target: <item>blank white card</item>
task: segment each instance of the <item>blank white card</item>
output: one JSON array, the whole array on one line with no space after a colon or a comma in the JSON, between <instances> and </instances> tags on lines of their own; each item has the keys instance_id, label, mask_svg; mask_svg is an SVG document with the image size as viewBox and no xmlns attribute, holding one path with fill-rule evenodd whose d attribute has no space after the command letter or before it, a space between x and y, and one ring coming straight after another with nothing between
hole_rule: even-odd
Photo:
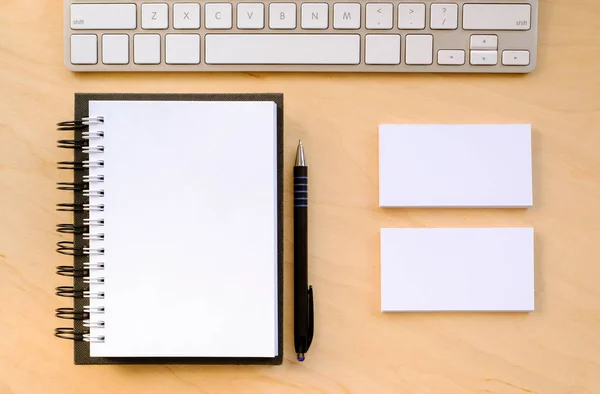
<instances>
[{"instance_id":1,"label":"blank white card","mask_svg":"<svg viewBox=\"0 0 600 394\"><path fill-rule=\"evenodd\" d=\"M532 205L532 171L531 126L525 124L517 125L396 125L390 124L379 127L380 207L528 207Z\"/></svg>"},{"instance_id":2,"label":"blank white card","mask_svg":"<svg viewBox=\"0 0 600 394\"><path fill-rule=\"evenodd\" d=\"M91 248L104 248L104 255L91 255L91 261L105 263L105 270L91 270L91 277L105 277L105 284L90 284L91 291L105 291L105 299L91 299L91 306L105 306L105 314L94 314L93 319L105 321L105 328L92 328L92 335L104 335L105 343L91 343L91 357L274 357L278 353L277 278L277 150L276 104L272 102L91 101L90 116L104 116L104 125L92 125L90 131L104 131L104 137L91 139L90 146L104 146L104 152L90 154L90 160L104 160L104 168L90 168L90 175L104 175L104 183L90 185L104 189L104 197L90 197L90 204L104 204L104 212L91 212L90 218L105 219L104 227L94 226L94 231L105 233L104 240L91 240Z\"/></svg>"},{"instance_id":3,"label":"blank white card","mask_svg":"<svg viewBox=\"0 0 600 394\"><path fill-rule=\"evenodd\" d=\"M383 312L400 311L532 311L534 307L534 233L532 228L449 228L421 229L387 228L381 230L381 308Z\"/></svg>"}]
</instances>

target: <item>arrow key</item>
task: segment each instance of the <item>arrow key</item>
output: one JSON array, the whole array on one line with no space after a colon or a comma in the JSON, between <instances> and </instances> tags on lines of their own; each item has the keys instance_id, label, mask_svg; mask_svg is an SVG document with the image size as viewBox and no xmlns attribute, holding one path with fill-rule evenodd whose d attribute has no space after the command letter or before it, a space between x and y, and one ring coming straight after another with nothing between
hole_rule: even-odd
<instances>
[{"instance_id":1,"label":"arrow key","mask_svg":"<svg viewBox=\"0 0 600 394\"><path fill-rule=\"evenodd\" d=\"M470 50L498 50L498 36L494 35L472 35L470 42Z\"/></svg>"},{"instance_id":2,"label":"arrow key","mask_svg":"<svg viewBox=\"0 0 600 394\"><path fill-rule=\"evenodd\" d=\"M387 30L392 29L393 25L393 7L392 3L367 3L366 6L366 28L372 30Z\"/></svg>"},{"instance_id":3,"label":"arrow key","mask_svg":"<svg viewBox=\"0 0 600 394\"><path fill-rule=\"evenodd\" d=\"M508 66L526 66L530 64L530 52L523 50L518 51L514 50L503 51L502 56L502 64Z\"/></svg>"},{"instance_id":4,"label":"arrow key","mask_svg":"<svg viewBox=\"0 0 600 394\"><path fill-rule=\"evenodd\" d=\"M470 56L470 64L476 66L492 66L498 63L498 51L471 51Z\"/></svg>"},{"instance_id":5,"label":"arrow key","mask_svg":"<svg viewBox=\"0 0 600 394\"><path fill-rule=\"evenodd\" d=\"M439 50L438 52L437 63L440 65L452 65L456 66L465 64L465 50Z\"/></svg>"}]
</instances>

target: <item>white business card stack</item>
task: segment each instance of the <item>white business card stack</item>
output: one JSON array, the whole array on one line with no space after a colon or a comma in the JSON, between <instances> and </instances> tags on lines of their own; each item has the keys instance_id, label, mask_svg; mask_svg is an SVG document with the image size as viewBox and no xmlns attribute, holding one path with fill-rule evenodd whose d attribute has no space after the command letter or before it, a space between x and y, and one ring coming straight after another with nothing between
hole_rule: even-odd
<instances>
[{"instance_id":1,"label":"white business card stack","mask_svg":"<svg viewBox=\"0 0 600 394\"><path fill-rule=\"evenodd\" d=\"M532 172L531 125L381 125L379 129L380 207L470 207L519 208L532 206Z\"/></svg>"}]
</instances>

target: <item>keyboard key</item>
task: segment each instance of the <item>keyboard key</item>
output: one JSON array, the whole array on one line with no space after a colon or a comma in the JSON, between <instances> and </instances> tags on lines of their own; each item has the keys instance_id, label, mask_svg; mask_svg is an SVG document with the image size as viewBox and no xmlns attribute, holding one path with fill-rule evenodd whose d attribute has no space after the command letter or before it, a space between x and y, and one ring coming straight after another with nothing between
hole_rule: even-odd
<instances>
[{"instance_id":1,"label":"keyboard key","mask_svg":"<svg viewBox=\"0 0 600 394\"><path fill-rule=\"evenodd\" d=\"M237 8L237 29L264 29L264 3L238 3Z\"/></svg>"},{"instance_id":2,"label":"keyboard key","mask_svg":"<svg viewBox=\"0 0 600 394\"><path fill-rule=\"evenodd\" d=\"M205 6L205 27L208 29L232 29L232 4L228 3L207 3Z\"/></svg>"},{"instance_id":3,"label":"keyboard key","mask_svg":"<svg viewBox=\"0 0 600 394\"><path fill-rule=\"evenodd\" d=\"M408 65L431 65L433 62L433 35L406 35L406 48L405 63Z\"/></svg>"},{"instance_id":4,"label":"keyboard key","mask_svg":"<svg viewBox=\"0 0 600 394\"><path fill-rule=\"evenodd\" d=\"M526 66L530 64L530 52L522 50L504 50L502 56L502 64L509 66Z\"/></svg>"},{"instance_id":5,"label":"keyboard key","mask_svg":"<svg viewBox=\"0 0 600 394\"><path fill-rule=\"evenodd\" d=\"M366 6L366 28L376 30L380 29L383 30L387 30L392 29L393 25L393 5L390 3L368 3Z\"/></svg>"},{"instance_id":6,"label":"keyboard key","mask_svg":"<svg viewBox=\"0 0 600 394\"><path fill-rule=\"evenodd\" d=\"M72 30L94 30L98 29L113 30L131 30L136 29L137 25L136 14L136 4L72 4L70 7L70 25Z\"/></svg>"},{"instance_id":7,"label":"keyboard key","mask_svg":"<svg viewBox=\"0 0 600 394\"><path fill-rule=\"evenodd\" d=\"M365 64L392 65L396 65L400 64L401 42L400 35L381 35L367 34L365 40L366 53L365 60Z\"/></svg>"},{"instance_id":8,"label":"keyboard key","mask_svg":"<svg viewBox=\"0 0 600 394\"><path fill-rule=\"evenodd\" d=\"M335 3L334 6L334 12L333 25L334 29L359 29L361 24L361 5L358 3Z\"/></svg>"},{"instance_id":9,"label":"keyboard key","mask_svg":"<svg viewBox=\"0 0 600 394\"><path fill-rule=\"evenodd\" d=\"M134 37L134 63L139 64L160 64L161 60L160 41L160 34L136 34Z\"/></svg>"},{"instance_id":10,"label":"keyboard key","mask_svg":"<svg viewBox=\"0 0 600 394\"><path fill-rule=\"evenodd\" d=\"M470 42L470 50L496 50L498 47L498 36L494 35L472 35Z\"/></svg>"},{"instance_id":11,"label":"keyboard key","mask_svg":"<svg viewBox=\"0 0 600 394\"><path fill-rule=\"evenodd\" d=\"M106 34L102 36L102 61L104 64L119 65L129 64L129 36L126 34Z\"/></svg>"},{"instance_id":12,"label":"keyboard key","mask_svg":"<svg viewBox=\"0 0 600 394\"><path fill-rule=\"evenodd\" d=\"M177 3L173 5L173 27L176 29L199 29L201 24L200 21L200 4L196 3Z\"/></svg>"},{"instance_id":13,"label":"keyboard key","mask_svg":"<svg viewBox=\"0 0 600 394\"><path fill-rule=\"evenodd\" d=\"M166 64L200 64L200 35L196 34L166 34Z\"/></svg>"},{"instance_id":14,"label":"keyboard key","mask_svg":"<svg viewBox=\"0 0 600 394\"><path fill-rule=\"evenodd\" d=\"M168 29L168 5L161 3L148 3L146 4L142 4L142 29Z\"/></svg>"},{"instance_id":15,"label":"keyboard key","mask_svg":"<svg viewBox=\"0 0 600 394\"><path fill-rule=\"evenodd\" d=\"M269 7L269 27L272 29L296 29L296 3L271 3Z\"/></svg>"},{"instance_id":16,"label":"keyboard key","mask_svg":"<svg viewBox=\"0 0 600 394\"><path fill-rule=\"evenodd\" d=\"M349 65L360 64L360 34L330 34L324 35L306 34L208 34L205 37L205 63L210 64L302 64L329 65Z\"/></svg>"},{"instance_id":17,"label":"keyboard key","mask_svg":"<svg viewBox=\"0 0 600 394\"><path fill-rule=\"evenodd\" d=\"M431 29L448 30L454 30L458 28L458 4L446 4L436 3L431 5L431 22L430 20Z\"/></svg>"},{"instance_id":18,"label":"keyboard key","mask_svg":"<svg viewBox=\"0 0 600 394\"><path fill-rule=\"evenodd\" d=\"M463 28L466 30L529 30L531 27L531 5L527 4L465 4L463 8Z\"/></svg>"},{"instance_id":19,"label":"keyboard key","mask_svg":"<svg viewBox=\"0 0 600 394\"><path fill-rule=\"evenodd\" d=\"M301 7L301 25L302 29L328 29L328 3L303 3Z\"/></svg>"},{"instance_id":20,"label":"keyboard key","mask_svg":"<svg viewBox=\"0 0 600 394\"><path fill-rule=\"evenodd\" d=\"M97 35L71 35L71 64L96 64L98 56L97 39Z\"/></svg>"},{"instance_id":21,"label":"keyboard key","mask_svg":"<svg viewBox=\"0 0 600 394\"><path fill-rule=\"evenodd\" d=\"M471 65L480 66L487 66L496 65L498 61L498 51L471 51L470 57L470 61Z\"/></svg>"},{"instance_id":22,"label":"keyboard key","mask_svg":"<svg viewBox=\"0 0 600 394\"><path fill-rule=\"evenodd\" d=\"M438 65L465 65L465 50L438 50Z\"/></svg>"},{"instance_id":23,"label":"keyboard key","mask_svg":"<svg viewBox=\"0 0 600 394\"><path fill-rule=\"evenodd\" d=\"M425 28L426 9L425 4L417 3L409 3L405 4L403 3L398 6L398 27L401 29L412 29L421 30Z\"/></svg>"}]
</instances>

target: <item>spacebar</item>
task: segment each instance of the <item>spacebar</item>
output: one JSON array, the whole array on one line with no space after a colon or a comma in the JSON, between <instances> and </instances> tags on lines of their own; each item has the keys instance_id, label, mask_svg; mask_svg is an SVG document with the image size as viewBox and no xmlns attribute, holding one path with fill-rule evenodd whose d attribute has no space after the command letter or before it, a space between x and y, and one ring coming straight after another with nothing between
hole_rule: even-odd
<instances>
[{"instance_id":1,"label":"spacebar","mask_svg":"<svg viewBox=\"0 0 600 394\"><path fill-rule=\"evenodd\" d=\"M205 38L205 63L210 64L286 64L345 65L360 64L360 36L352 34L226 34L208 34Z\"/></svg>"}]
</instances>

